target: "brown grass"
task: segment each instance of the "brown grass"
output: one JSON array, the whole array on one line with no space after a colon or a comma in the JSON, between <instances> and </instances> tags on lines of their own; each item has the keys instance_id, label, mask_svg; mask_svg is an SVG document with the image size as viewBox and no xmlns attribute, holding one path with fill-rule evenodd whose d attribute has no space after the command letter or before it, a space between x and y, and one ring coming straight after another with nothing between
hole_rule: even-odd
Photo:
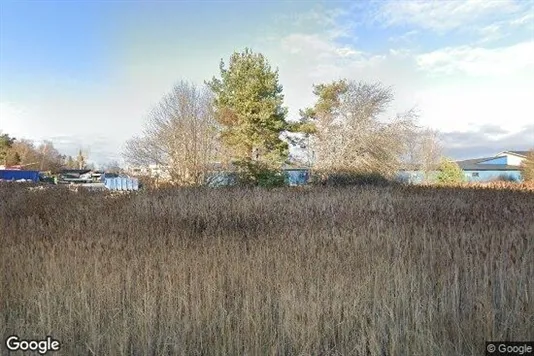
<instances>
[{"instance_id":1,"label":"brown grass","mask_svg":"<svg viewBox=\"0 0 534 356\"><path fill-rule=\"evenodd\" d=\"M439 185L458 188L483 188L487 189L510 190L518 190L534 192L534 181L518 182L496 181L491 181L489 182L477 182L479 183L472 182L456 184L437 184L433 183L423 184L421 185L430 186L435 186Z\"/></svg>"},{"instance_id":2,"label":"brown grass","mask_svg":"<svg viewBox=\"0 0 534 356\"><path fill-rule=\"evenodd\" d=\"M165 190L118 196L108 199L105 193L75 193L62 189L28 191L12 185L0 185L0 337L16 334L26 338L51 336L62 341L61 355L482 355L485 340L534 340L534 194L524 191L414 187L367 187L261 190L229 189L201 189Z\"/></svg>"}]
</instances>

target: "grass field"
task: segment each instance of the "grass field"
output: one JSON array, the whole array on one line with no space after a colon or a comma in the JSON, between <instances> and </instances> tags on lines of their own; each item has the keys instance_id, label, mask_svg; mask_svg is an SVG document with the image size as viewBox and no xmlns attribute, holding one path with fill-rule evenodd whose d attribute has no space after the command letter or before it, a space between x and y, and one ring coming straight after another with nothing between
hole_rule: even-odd
<instances>
[{"instance_id":1,"label":"grass field","mask_svg":"<svg viewBox=\"0 0 534 356\"><path fill-rule=\"evenodd\" d=\"M485 340L534 340L534 193L524 191L419 187L358 187L264 190L230 189L201 189L163 190L112 197L104 193L75 193L60 189L28 191L10 184L0 186L0 337L16 334L26 338L43 338L48 334L61 341L62 349L57 355L483 355Z\"/></svg>"}]
</instances>

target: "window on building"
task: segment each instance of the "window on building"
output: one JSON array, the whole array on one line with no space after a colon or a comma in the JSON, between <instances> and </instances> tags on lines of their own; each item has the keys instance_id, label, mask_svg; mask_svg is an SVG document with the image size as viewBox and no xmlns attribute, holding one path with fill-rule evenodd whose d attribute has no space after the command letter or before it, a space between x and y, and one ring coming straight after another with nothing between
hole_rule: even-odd
<instances>
[{"instance_id":1,"label":"window on building","mask_svg":"<svg viewBox=\"0 0 534 356\"><path fill-rule=\"evenodd\" d=\"M472 177L479 177L479 172L473 172L472 175Z\"/></svg>"}]
</instances>

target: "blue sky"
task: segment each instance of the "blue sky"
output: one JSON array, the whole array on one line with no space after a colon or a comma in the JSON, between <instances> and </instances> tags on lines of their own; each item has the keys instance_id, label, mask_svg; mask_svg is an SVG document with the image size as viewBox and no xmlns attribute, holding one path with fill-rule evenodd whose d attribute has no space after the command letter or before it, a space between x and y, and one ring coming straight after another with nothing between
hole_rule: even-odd
<instances>
[{"instance_id":1,"label":"blue sky","mask_svg":"<svg viewBox=\"0 0 534 356\"><path fill-rule=\"evenodd\" d=\"M380 81L395 88L396 98L389 115L417 106L421 116L421 124L440 130L448 154L458 158L496 153L505 149L524 149L534 146L534 111L531 98L534 94L534 3L528 0L388 1L343 2L329 1L18 1L0 0L0 129L15 136L38 140L51 139L62 152L73 154L80 148L88 151L93 161L100 163L119 158L125 140L139 132L150 108L179 80L189 80L199 84L217 74L219 60L247 46L266 55L273 66L278 67L291 117L296 117L298 110L313 103L312 85L344 77L357 80Z\"/></svg>"}]
</instances>

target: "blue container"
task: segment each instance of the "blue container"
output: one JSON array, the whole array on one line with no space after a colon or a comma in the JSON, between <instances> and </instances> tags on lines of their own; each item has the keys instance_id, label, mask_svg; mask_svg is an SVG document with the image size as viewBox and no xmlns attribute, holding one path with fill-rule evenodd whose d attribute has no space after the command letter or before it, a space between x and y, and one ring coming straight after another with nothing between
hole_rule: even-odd
<instances>
[{"instance_id":1,"label":"blue container","mask_svg":"<svg viewBox=\"0 0 534 356\"><path fill-rule=\"evenodd\" d=\"M296 186L305 185L308 183L309 179L309 170L307 169L300 169L296 168L298 169L285 169L284 171L286 182L291 186Z\"/></svg>"},{"instance_id":2,"label":"blue container","mask_svg":"<svg viewBox=\"0 0 534 356\"><path fill-rule=\"evenodd\" d=\"M115 190L115 182L113 178L105 178L105 187L110 190Z\"/></svg>"},{"instance_id":3,"label":"blue container","mask_svg":"<svg viewBox=\"0 0 534 356\"><path fill-rule=\"evenodd\" d=\"M5 180L19 180L23 179L32 181L33 182L38 182L39 180L39 172L37 171L12 170L0 170L0 179Z\"/></svg>"},{"instance_id":4,"label":"blue container","mask_svg":"<svg viewBox=\"0 0 534 356\"><path fill-rule=\"evenodd\" d=\"M132 179L128 178L126 178L126 182L127 190L131 191L132 189L133 191L133 184Z\"/></svg>"},{"instance_id":5,"label":"blue container","mask_svg":"<svg viewBox=\"0 0 534 356\"><path fill-rule=\"evenodd\" d=\"M105 186L108 190L117 191L135 191L139 189L139 184L138 179L134 178L124 177L117 177L115 178L105 178Z\"/></svg>"}]
</instances>

